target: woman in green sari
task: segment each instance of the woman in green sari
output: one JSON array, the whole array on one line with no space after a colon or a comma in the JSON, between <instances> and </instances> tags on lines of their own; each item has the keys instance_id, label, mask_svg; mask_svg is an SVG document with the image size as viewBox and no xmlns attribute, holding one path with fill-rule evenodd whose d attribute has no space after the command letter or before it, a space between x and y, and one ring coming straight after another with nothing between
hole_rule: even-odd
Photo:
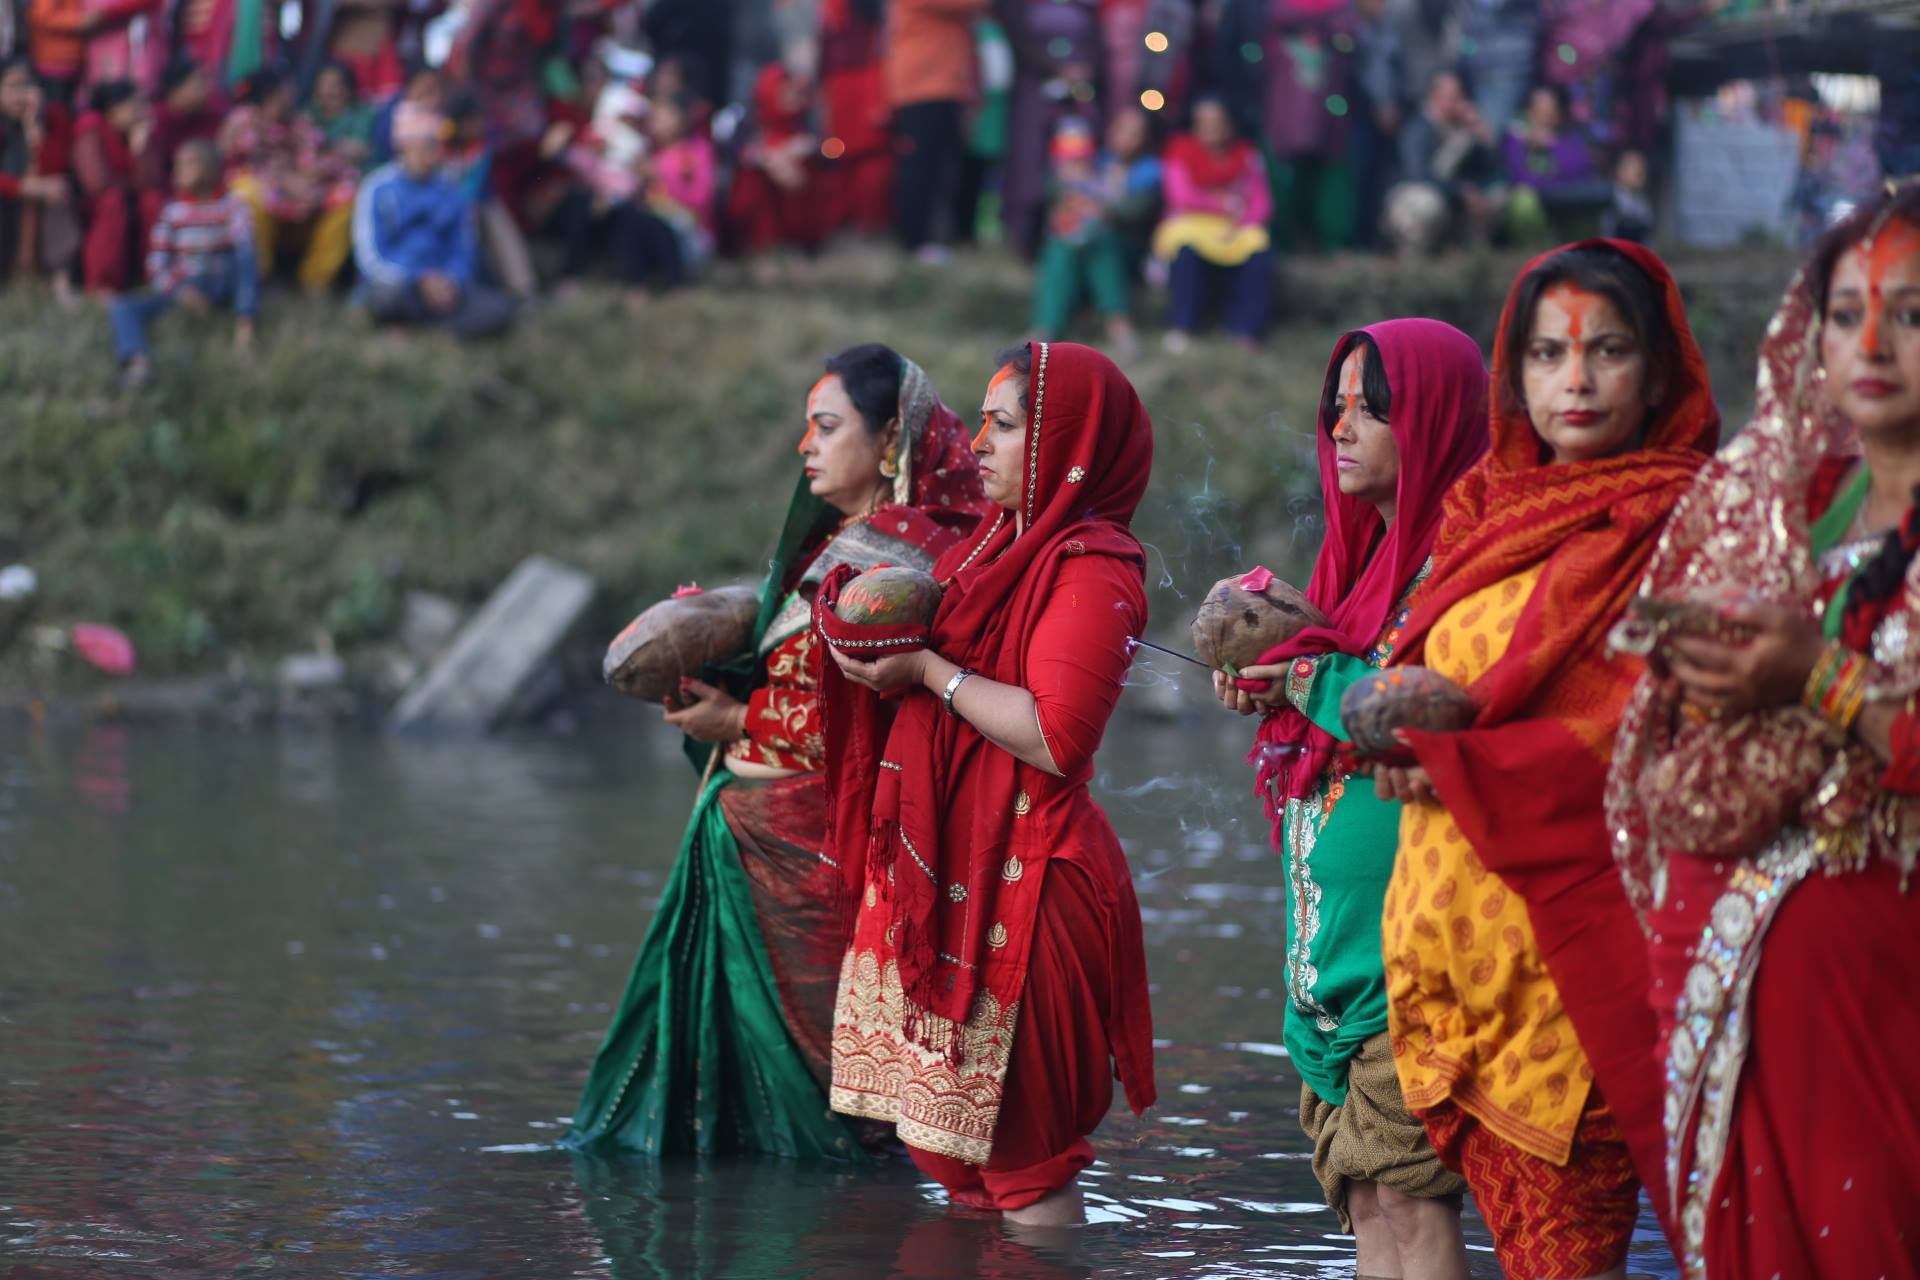
<instances>
[{"instance_id":1,"label":"woman in green sari","mask_svg":"<svg viewBox=\"0 0 1920 1280\"><path fill-rule=\"evenodd\" d=\"M1426 576L1447 490L1487 450L1487 378L1479 349L1463 332L1435 320L1398 318L1353 331L1337 343L1324 381L1317 442L1327 527L1306 595L1330 619L1263 656L1236 681L1216 675L1216 690L1227 707L1264 716L1252 755L1278 847L1285 852L1288 909L1284 1041L1303 1081L1299 1118L1315 1146L1313 1168L1328 1201L1355 1238L1361 1275L1466 1276L1458 1219L1463 1181L1442 1166L1401 1097L1389 1041L1381 932L1382 904L1399 845L1400 806L1342 767L1334 744L1346 739L1339 708L1346 690L1385 667L1400 639L1410 600Z\"/></svg>"},{"instance_id":2,"label":"woman in green sari","mask_svg":"<svg viewBox=\"0 0 1920 1280\"><path fill-rule=\"evenodd\" d=\"M832 889L839 879L821 857L826 813L818 690L821 657L810 625L812 596L829 571L844 563L861 570L882 564L930 569L938 555L972 528L986 503L962 421L940 403L923 371L882 344L864 344L833 356L808 398L803 467L762 596L750 651L708 680L689 680L665 719L683 732L707 773L662 899L562 1145L578 1150L628 1150L652 1155L751 1152L820 1159L858 1160L862 1152L849 1124L828 1109L829 1037L838 973L851 925L851 908Z\"/></svg>"}]
</instances>

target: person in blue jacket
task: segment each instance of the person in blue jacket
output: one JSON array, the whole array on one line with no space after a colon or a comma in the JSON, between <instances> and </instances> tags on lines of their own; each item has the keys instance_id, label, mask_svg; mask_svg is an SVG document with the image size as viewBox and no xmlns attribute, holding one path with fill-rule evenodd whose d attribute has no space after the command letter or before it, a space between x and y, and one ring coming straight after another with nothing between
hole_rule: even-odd
<instances>
[{"instance_id":1,"label":"person in blue jacket","mask_svg":"<svg viewBox=\"0 0 1920 1280\"><path fill-rule=\"evenodd\" d=\"M472 195L444 171L446 118L409 102L396 110L393 134L398 159L365 178L359 191L353 221L354 252L371 315L380 323L445 327L464 339L482 338L500 334L512 324L514 309L510 299L480 280L477 217Z\"/></svg>"}]
</instances>

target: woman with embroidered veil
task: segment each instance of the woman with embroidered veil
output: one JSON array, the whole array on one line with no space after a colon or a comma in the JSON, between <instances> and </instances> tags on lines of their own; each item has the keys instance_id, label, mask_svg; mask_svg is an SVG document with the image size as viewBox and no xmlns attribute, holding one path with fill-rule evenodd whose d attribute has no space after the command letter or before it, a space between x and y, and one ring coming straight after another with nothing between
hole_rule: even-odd
<instances>
[{"instance_id":1,"label":"woman with embroidered veil","mask_svg":"<svg viewBox=\"0 0 1920 1280\"><path fill-rule=\"evenodd\" d=\"M830 851L857 916L834 1011L832 1106L838 1113L893 1123L917 1166L964 1206L1003 1212L1013 1222L1056 1226L1080 1219L1076 1176L1094 1160L1088 1137L1108 1113L1116 1073L1136 1113L1155 1100L1142 924L1124 853L1088 788L1095 753L1146 620L1143 550L1128 526L1149 480L1152 426L1132 386L1109 359L1082 345L1034 343L1007 353L989 385L975 447L989 498L1002 509L986 529L944 554L933 573L945 589L930 627L887 651L888 637L850 631L826 606L848 569L826 580L815 613L836 667L826 677Z\"/></svg>"},{"instance_id":2,"label":"woman with embroidered veil","mask_svg":"<svg viewBox=\"0 0 1920 1280\"><path fill-rule=\"evenodd\" d=\"M749 653L712 681L685 681L681 704L665 717L689 738L689 754L709 768L670 877L563 1144L577 1150L630 1150L653 1155L742 1151L826 1159L859 1159L854 1133L827 1108L828 1045L834 987L853 918L830 888L835 878L824 854L824 750L818 693L821 659L810 625L813 595L831 570L886 564L924 569L972 528L985 508L979 472L962 422L941 403L922 370L881 344L865 344L834 355L807 399L807 430L798 450L805 460L766 583Z\"/></svg>"},{"instance_id":3,"label":"woman with embroidered veil","mask_svg":"<svg viewBox=\"0 0 1920 1280\"><path fill-rule=\"evenodd\" d=\"M1638 685L1620 734L1607 796L1617 858L1646 932L1664 1078L1667 1174L1685 1274L1694 1280L1763 1276L1920 1276L1920 1099L1910 1075L1920 1048L1920 1005L1896 987L1920 966L1920 900L1909 881L1920 847L1920 648L1910 641L1920 613L1920 184L1910 182L1834 227L1794 279L1762 345L1755 420L1711 463L1677 511L1644 583L1639 617L1618 632L1620 644L1653 652L1655 670Z\"/></svg>"}]
</instances>

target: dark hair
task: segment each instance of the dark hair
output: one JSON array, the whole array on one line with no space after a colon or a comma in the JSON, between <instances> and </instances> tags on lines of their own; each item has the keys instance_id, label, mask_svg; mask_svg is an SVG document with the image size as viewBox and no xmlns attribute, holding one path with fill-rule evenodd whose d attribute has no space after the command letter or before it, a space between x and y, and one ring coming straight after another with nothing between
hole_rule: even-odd
<instances>
[{"instance_id":1,"label":"dark hair","mask_svg":"<svg viewBox=\"0 0 1920 1280\"><path fill-rule=\"evenodd\" d=\"M1564 86L1550 82L1542 81L1535 83L1529 87L1523 107L1530 106L1532 98L1538 93L1545 92L1553 98L1563 118L1569 117L1571 110L1570 96Z\"/></svg>"},{"instance_id":2,"label":"dark hair","mask_svg":"<svg viewBox=\"0 0 1920 1280\"><path fill-rule=\"evenodd\" d=\"M346 82L350 98L357 100L360 93L359 77L352 66L340 59L331 59L323 63L315 75L315 85L321 76L331 73L339 74Z\"/></svg>"},{"instance_id":3,"label":"dark hair","mask_svg":"<svg viewBox=\"0 0 1920 1280\"><path fill-rule=\"evenodd\" d=\"M23 68L32 80L37 84L39 78L32 66L30 59L23 53L0 57L0 78L16 68Z\"/></svg>"},{"instance_id":4,"label":"dark hair","mask_svg":"<svg viewBox=\"0 0 1920 1280\"><path fill-rule=\"evenodd\" d=\"M1631 259L1611 248L1599 245L1569 249L1553 254L1524 277L1515 294L1511 323L1500 339L1507 376L1506 385L1496 390L1507 397L1506 410L1525 415L1524 359L1540 297L1552 286L1566 282L1607 299L1623 317L1648 358L1650 389L1664 389L1672 374L1677 340L1666 312L1665 301L1652 278Z\"/></svg>"},{"instance_id":5,"label":"dark hair","mask_svg":"<svg viewBox=\"0 0 1920 1280\"><path fill-rule=\"evenodd\" d=\"M1472 80L1463 66L1447 64L1437 67L1428 75L1423 91L1430 93L1435 83L1443 76L1451 77L1459 84L1464 95L1471 99L1473 89Z\"/></svg>"},{"instance_id":6,"label":"dark hair","mask_svg":"<svg viewBox=\"0 0 1920 1280\"><path fill-rule=\"evenodd\" d=\"M166 65L159 83L159 93L162 98L169 96L182 85L202 73L202 66L190 57L177 56Z\"/></svg>"},{"instance_id":7,"label":"dark hair","mask_svg":"<svg viewBox=\"0 0 1920 1280\"><path fill-rule=\"evenodd\" d=\"M1908 181L1866 203L1830 228L1816 243L1807 266L1819 318L1825 316L1834 271L1842 254L1886 223L1898 219L1920 225L1920 182ZM1907 517L1888 533L1880 550L1860 569L1847 595L1846 614L1849 623L1861 610L1872 610L1901 591L1910 562L1920 544L1920 529L1909 529L1914 514L1911 506L1920 506L1920 488L1916 488Z\"/></svg>"},{"instance_id":8,"label":"dark hair","mask_svg":"<svg viewBox=\"0 0 1920 1280\"><path fill-rule=\"evenodd\" d=\"M879 435L890 420L897 418L902 376L902 359L892 348L880 343L866 343L846 349L828 358L824 365L825 374L839 376L849 399L864 420L869 434Z\"/></svg>"},{"instance_id":9,"label":"dark hair","mask_svg":"<svg viewBox=\"0 0 1920 1280\"><path fill-rule=\"evenodd\" d=\"M1023 412L1030 410L1028 395L1032 370L1032 344L1023 342L1003 349L995 359L993 372L997 375L1000 370L1011 368L1018 386L1018 400Z\"/></svg>"},{"instance_id":10,"label":"dark hair","mask_svg":"<svg viewBox=\"0 0 1920 1280\"><path fill-rule=\"evenodd\" d=\"M1226 119L1231 133L1237 138L1241 133L1240 125L1226 99L1218 94L1204 93L1194 99L1189 109L1187 117L1189 131L1194 127L1201 108L1211 106L1218 108Z\"/></svg>"},{"instance_id":11,"label":"dark hair","mask_svg":"<svg viewBox=\"0 0 1920 1280\"><path fill-rule=\"evenodd\" d=\"M137 96L137 88L131 80L122 78L103 81L94 85L89 96L89 104L92 110L105 114L127 101Z\"/></svg>"},{"instance_id":12,"label":"dark hair","mask_svg":"<svg viewBox=\"0 0 1920 1280\"><path fill-rule=\"evenodd\" d=\"M464 87L456 89L448 95L442 112L451 124L463 124L472 119L479 117L481 113L481 106L478 96L470 89Z\"/></svg>"},{"instance_id":13,"label":"dark hair","mask_svg":"<svg viewBox=\"0 0 1920 1280\"><path fill-rule=\"evenodd\" d=\"M259 106L288 84L288 76L281 70L274 67L262 67L241 81L236 87L236 96L242 104Z\"/></svg>"},{"instance_id":14,"label":"dark hair","mask_svg":"<svg viewBox=\"0 0 1920 1280\"><path fill-rule=\"evenodd\" d=\"M1355 350L1363 351L1361 389L1365 403L1372 415L1382 421L1390 420L1392 392L1378 348L1371 336L1362 332L1349 335L1336 350L1334 362L1324 388L1320 412L1323 429L1330 431L1341 415L1339 368Z\"/></svg>"}]
</instances>

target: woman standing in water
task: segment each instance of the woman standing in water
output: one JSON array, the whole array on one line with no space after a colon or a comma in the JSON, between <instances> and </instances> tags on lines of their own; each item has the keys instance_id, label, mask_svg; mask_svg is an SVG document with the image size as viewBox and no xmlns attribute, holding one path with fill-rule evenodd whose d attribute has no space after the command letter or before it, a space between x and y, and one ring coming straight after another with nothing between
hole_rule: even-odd
<instances>
[{"instance_id":1,"label":"woman standing in water","mask_svg":"<svg viewBox=\"0 0 1920 1280\"><path fill-rule=\"evenodd\" d=\"M1608 808L1628 885L1647 927L1665 1073L1667 1158L1684 1273L1691 1278L1920 1275L1920 1111L1910 1074L1920 1043L1920 1005L1893 987L1920 965L1920 899L1910 883L1920 848L1920 506L1920 184L1909 184L1857 212L1827 235L1790 287L1762 346L1756 417L1700 479L1670 527L1645 586L1650 597L1719 606L1739 632L1680 627L1664 644L1664 677L1643 678L1620 738Z\"/></svg>"},{"instance_id":2,"label":"woman standing in water","mask_svg":"<svg viewBox=\"0 0 1920 1280\"><path fill-rule=\"evenodd\" d=\"M1392 658L1408 617L1409 598L1426 578L1445 493L1487 450L1487 376L1479 349L1467 335L1439 321L1400 318L1353 331L1337 343L1327 371L1319 414L1318 457L1328 525L1306 594L1331 622L1303 633L1244 670L1238 684L1216 673L1216 693L1231 710L1264 714L1252 755L1277 847L1285 852L1287 905L1285 1045L1302 1078L1300 1120L1314 1143L1314 1169L1329 1203L1356 1240L1358 1274L1465 1277L1466 1258L1458 1224L1465 1181L1439 1163L1420 1122L1402 1102L1387 1030L1386 982L1380 959L1380 913L1398 845L1400 806L1336 765L1333 744L1346 737L1338 712L1344 692Z\"/></svg>"},{"instance_id":3,"label":"woman standing in water","mask_svg":"<svg viewBox=\"0 0 1920 1280\"><path fill-rule=\"evenodd\" d=\"M825 1106L833 989L852 919L826 890L833 878L822 858L825 812L819 697L820 656L809 623L813 593L831 569L889 564L926 569L976 523L984 507L980 476L961 421L941 404L922 370L881 344L865 344L835 355L808 397L802 475L786 519L753 634L750 691L743 702L716 685L689 680L682 705L665 719L718 758L688 824L675 866L564 1143L577 1149L616 1148L659 1154L741 1151L845 1159L859 1155L846 1127Z\"/></svg>"},{"instance_id":4,"label":"woman standing in water","mask_svg":"<svg viewBox=\"0 0 1920 1280\"><path fill-rule=\"evenodd\" d=\"M1517 280L1502 315L1495 348L1491 452L1449 493L1433 563L1393 663L1424 663L1471 694L1479 713L1465 732L1404 732L1413 764L1377 769L1379 794L1403 801L1400 847L1382 914L1390 1025L1401 1088L1443 1160L1465 1174L1509 1277L1546 1280L1619 1275L1633 1231L1641 1178L1662 1204L1659 1106L1644 946L1613 866L1601 800L1614 736L1639 666L1608 651L1607 639L1653 554L1660 529L1714 446L1719 420L1673 279L1655 255L1627 242L1586 241L1536 259Z\"/></svg>"},{"instance_id":5,"label":"woman standing in water","mask_svg":"<svg viewBox=\"0 0 1920 1280\"><path fill-rule=\"evenodd\" d=\"M1142 550L1128 527L1150 477L1152 426L1132 386L1109 359L1082 345L1035 343L1007 354L989 385L975 447L989 498L1002 509L989 528L943 555L933 574L945 587L926 648L865 663L837 646L828 685L830 848L859 914L845 959L834 1021L832 1104L837 1112L893 1122L917 1165L963 1206L1004 1211L1012 1221L1049 1224L1081 1219L1077 1174L1094 1159L1088 1138L1109 1110L1115 1067L1136 1113L1155 1101L1141 917L1122 849L1088 788L1095 753L1146 619Z\"/></svg>"}]
</instances>

